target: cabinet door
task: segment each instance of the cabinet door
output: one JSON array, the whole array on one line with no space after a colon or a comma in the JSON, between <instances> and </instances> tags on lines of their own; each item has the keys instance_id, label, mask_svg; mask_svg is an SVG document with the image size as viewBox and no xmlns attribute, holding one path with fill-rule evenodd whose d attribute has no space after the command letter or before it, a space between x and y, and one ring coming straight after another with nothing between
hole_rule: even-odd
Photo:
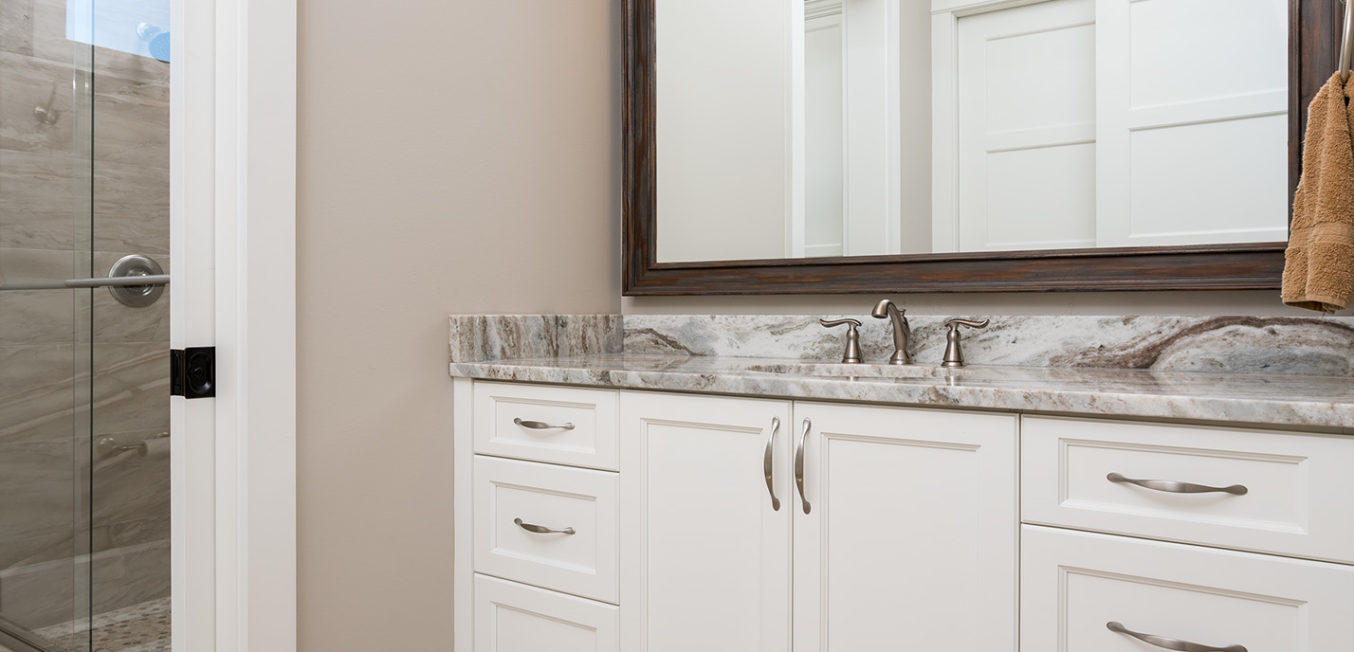
<instances>
[{"instance_id":1,"label":"cabinet door","mask_svg":"<svg viewBox=\"0 0 1354 652\"><path fill-rule=\"evenodd\" d=\"M622 622L622 649L631 652L785 652L790 646L790 542L791 484L789 475L790 409L789 402L629 392L621 394L621 504L622 570L621 601L630 615ZM771 484L780 509L774 507L765 468L768 445L771 450Z\"/></svg>"},{"instance_id":2,"label":"cabinet door","mask_svg":"<svg viewBox=\"0 0 1354 652\"><path fill-rule=\"evenodd\" d=\"M795 403L795 439L803 437L804 497L794 496L790 506L794 514L794 651L799 652L894 649L969 652L1010 652L1016 650L1018 532L1015 416L926 410Z\"/></svg>"},{"instance_id":3,"label":"cabinet door","mask_svg":"<svg viewBox=\"0 0 1354 652\"><path fill-rule=\"evenodd\" d=\"M1354 649L1354 628L1349 624L1354 611L1354 569L1349 566L1026 525L1022 541L1022 650L1077 652L1146 652L1163 648L1174 650L1246 650L1250 652L1324 652ZM1140 639L1149 636L1170 640L1155 646Z\"/></svg>"}]
</instances>

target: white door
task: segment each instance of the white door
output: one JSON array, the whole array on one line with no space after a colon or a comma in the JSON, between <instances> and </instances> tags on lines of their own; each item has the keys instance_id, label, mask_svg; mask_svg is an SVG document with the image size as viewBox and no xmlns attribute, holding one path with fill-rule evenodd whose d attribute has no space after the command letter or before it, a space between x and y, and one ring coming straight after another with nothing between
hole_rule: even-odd
<instances>
[{"instance_id":1,"label":"white door","mask_svg":"<svg viewBox=\"0 0 1354 652\"><path fill-rule=\"evenodd\" d=\"M803 439L803 494L788 502L794 514L794 652L829 652L888 649L1014 652L1017 639L1017 541L1016 420L1014 416L910 409L795 403L795 446Z\"/></svg>"},{"instance_id":2,"label":"white door","mask_svg":"<svg viewBox=\"0 0 1354 652\"><path fill-rule=\"evenodd\" d=\"M958 209L947 213L948 202L937 202L933 236L935 251L975 251L1088 247L1096 244L1096 139L1095 6L1092 0L1056 0L958 18L955 27L955 67L938 73L955 76L957 95L958 158Z\"/></svg>"},{"instance_id":3,"label":"white door","mask_svg":"<svg viewBox=\"0 0 1354 652\"><path fill-rule=\"evenodd\" d=\"M621 394L621 603L630 615L622 624L622 649L633 652L785 652L790 646L790 514L795 504L789 493L790 402L627 392Z\"/></svg>"},{"instance_id":4,"label":"white door","mask_svg":"<svg viewBox=\"0 0 1354 652\"><path fill-rule=\"evenodd\" d=\"M1354 567L1035 526L1024 526L1022 559L1021 634L1023 650L1078 652L1143 652L1156 649L1267 652L1322 652L1354 649L1354 628L1349 625L1354 609ZM1159 637L1156 647L1143 637Z\"/></svg>"},{"instance_id":5,"label":"white door","mask_svg":"<svg viewBox=\"0 0 1354 652\"><path fill-rule=\"evenodd\" d=\"M1097 154L1097 242L1098 246L1139 246L1281 241L1287 239L1289 190L1287 173L1288 119L1288 0L1097 0L1095 11Z\"/></svg>"}]
</instances>

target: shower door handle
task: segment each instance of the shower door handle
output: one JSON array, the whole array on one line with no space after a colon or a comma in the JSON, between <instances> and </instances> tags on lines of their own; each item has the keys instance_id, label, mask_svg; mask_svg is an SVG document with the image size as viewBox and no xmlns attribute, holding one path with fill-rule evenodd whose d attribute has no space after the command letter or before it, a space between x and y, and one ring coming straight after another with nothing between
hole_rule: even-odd
<instances>
[{"instance_id":1,"label":"shower door handle","mask_svg":"<svg viewBox=\"0 0 1354 652\"><path fill-rule=\"evenodd\" d=\"M170 275L166 274L155 275L85 278L81 279L68 279L61 284L66 288L129 287L162 286L170 283Z\"/></svg>"},{"instance_id":2,"label":"shower door handle","mask_svg":"<svg viewBox=\"0 0 1354 652\"><path fill-rule=\"evenodd\" d=\"M170 283L170 274L118 277L100 277L69 279L57 282L20 283L0 285L0 291L62 290L67 289L109 287L133 287L162 286Z\"/></svg>"}]
</instances>

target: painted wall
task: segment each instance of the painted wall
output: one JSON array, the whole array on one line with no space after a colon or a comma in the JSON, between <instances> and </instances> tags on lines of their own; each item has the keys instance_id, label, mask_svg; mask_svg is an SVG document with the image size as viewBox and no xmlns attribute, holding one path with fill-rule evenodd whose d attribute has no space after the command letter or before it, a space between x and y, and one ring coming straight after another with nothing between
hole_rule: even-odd
<instances>
[{"instance_id":1,"label":"painted wall","mask_svg":"<svg viewBox=\"0 0 1354 652\"><path fill-rule=\"evenodd\" d=\"M452 486L450 380L447 370L448 313L616 311L619 297L619 3L609 0L517 3L408 0L392 11L374 11L366 3L300 0L299 70L298 465L300 649L306 652L337 650L447 650L452 636Z\"/></svg>"}]
</instances>

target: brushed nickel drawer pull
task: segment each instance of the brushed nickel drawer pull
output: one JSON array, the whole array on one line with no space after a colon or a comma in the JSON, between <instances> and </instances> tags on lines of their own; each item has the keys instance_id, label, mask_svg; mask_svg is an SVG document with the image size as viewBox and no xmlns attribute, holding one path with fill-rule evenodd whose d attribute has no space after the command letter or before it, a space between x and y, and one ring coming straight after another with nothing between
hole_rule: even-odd
<instances>
[{"instance_id":1,"label":"brushed nickel drawer pull","mask_svg":"<svg viewBox=\"0 0 1354 652\"><path fill-rule=\"evenodd\" d=\"M778 417L773 417L771 430L768 437L765 450L763 462L763 469L768 492L770 495L773 511L779 511L781 504L774 491L773 468L774 443L780 427L781 423Z\"/></svg>"},{"instance_id":2,"label":"brushed nickel drawer pull","mask_svg":"<svg viewBox=\"0 0 1354 652\"><path fill-rule=\"evenodd\" d=\"M1105 625L1110 631L1128 636L1160 648L1180 652L1249 652L1244 645L1232 645L1224 647L1209 646L1185 641L1136 632L1128 629L1122 624L1112 620Z\"/></svg>"},{"instance_id":3,"label":"brushed nickel drawer pull","mask_svg":"<svg viewBox=\"0 0 1354 652\"><path fill-rule=\"evenodd\" d=\"M537 534L556 534L573 535L577 532L571 527L560 530L552 529L544 526L526 523L519 517L514 520L514 523L525 531Z\"/></svg>"},{"instance_id":4,"label":"brushed nickel drawer pull","mask_svg":"<svg viewBox=\"0 0 1354 652\"><path fill-rule=\"evenodd\" d=\"M1225 487L1217 487L1185 482L1128 478L1118 473L1109 473L1106 478L1111 482L1132 484L1157 491L1181 494L1216 493L1226 493L1239 496L1248 494L1248 487L1238 484Z\"/></svg>"},{"instance_id":5,"label":"brushed nickel drawer pull","mask_svg":"<svg viewBox=\"0 0 1354 652\"><path fill-rule=\"evenodd\" d=\"M524 428L535 430L543 430L554 429L571 430L575 428L574 423L568 422L561 425L557 425L549 424L544 422L528 420L524 420L520 418L515 418L513 422L517 425Z\"/></svg>"},{"instance_id":6,"label":"brushed nickel drawer pull","mask_svg":"<svg viewBox=\"0 0 1354 652\"><path fill-rule=\"evenodd\" d=\"M804 514L810 514L811 506L805 494L804 483L804 453L805 443L811 427L811 422L809 418L803 419L803 429L796 449L795 466L795 479L797 487L802 503L802 507Z\"/></svg>"}]
</instances>

